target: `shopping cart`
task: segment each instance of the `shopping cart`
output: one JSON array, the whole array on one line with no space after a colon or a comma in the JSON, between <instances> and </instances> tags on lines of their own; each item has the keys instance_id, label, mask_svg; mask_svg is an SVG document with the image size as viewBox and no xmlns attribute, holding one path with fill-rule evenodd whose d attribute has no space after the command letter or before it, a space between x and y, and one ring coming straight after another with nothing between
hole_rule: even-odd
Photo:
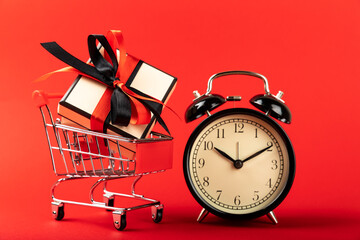
<instances>
[{"instance_id":1,"label":"shopping cart","mask_svg":"<svg viewBox=\"0 0 360 240\"><path fill-rule=\"evenodd\" d=\"M152 218L155 223L162 221L163 211L163 205L157 200L151 199L139 194L135 193L135 187L137 183L143 176L148 174L162 172L172 167L172 137L157 133L151 133L149 138L143 139L132 139L119 136L95 132L80 128L62 124L59 119L54 122L52 114L48 105L48 99L61 96L45 94L45 92L36 90L33 94L33 98L40 110L42 117L54 172L58 176L63 176L51 187L52 200L51 204L53 217L57 220L63 219L64 215L64 204L72 204L100 208L112 211L114 227L118 230L123 230L126 226L126 215L127 211L149 207L151 207ZM90 197L89 202L74 201L62 199L55 197L55 189L62 183L92 177L99 178L90 189ZM107 188L107 181L124 178L134 177L131 188L131 193L127 194L109 191ZM118 207L114 206L114 201L115 197L129 198L135 202L142 202L138 205L125 207ZM103 201L94 201L94 192L99 186L103 186Z\"/></svg>"}]
</instances>

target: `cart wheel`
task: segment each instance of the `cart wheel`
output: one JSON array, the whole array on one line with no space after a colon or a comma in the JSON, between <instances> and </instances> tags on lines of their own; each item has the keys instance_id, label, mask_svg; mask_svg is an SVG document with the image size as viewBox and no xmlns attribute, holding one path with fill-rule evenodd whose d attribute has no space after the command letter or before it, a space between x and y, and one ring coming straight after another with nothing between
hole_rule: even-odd
<instances>
[{"instance_id":1,"label":"cart wheel","mask_svg":"<svg viewBox=\"0 0 360 240\"><path fill-rule=\"evenodd\" d=\"M114 226L117 230L121 231L125 229L126 225L126 212L124 211L114 211L113 214L113 220Z\"/></svg>"},{"instance_id":2,"label":"cart wheel","mask_svg":"<svg viewBox=\"0 0 360 240\"><path fill-rule=\"evenodd\" d=\"M160 205L152 206L152 218L155 223L157 223L161 222L163 215L163 206L161 203Z\"/></svg>"},{"instance_id":3,"label":"cart wheel","mask_svg":"<svg viewBox=\"0 0 360 240\"><path fill-rule=\"evenodd\" d=\"M53 216L55 219L56 220L62 220L64 217L64 204L62 203L52 203L52 212Z\"/></svg>"}]
</instances>

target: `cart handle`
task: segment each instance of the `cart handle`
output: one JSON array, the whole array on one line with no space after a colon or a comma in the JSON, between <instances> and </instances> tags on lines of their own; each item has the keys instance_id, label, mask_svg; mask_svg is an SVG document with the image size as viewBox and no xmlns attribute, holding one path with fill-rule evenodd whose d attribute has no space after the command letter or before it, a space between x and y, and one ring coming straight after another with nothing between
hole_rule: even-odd
<instances>
[{"instance_id":1,"label":"cart handle","mask_svg":"<svg viewBox=\"0 0 360 240\"><path fill-rule=\"evenodd\" d=\"M43 106L47 105L49 101L48 100L48 99L55 98L60 98L64 95L63 94L57 93L46 93L45 91L41 90L36 90L32 93L32 97L34 102L36 106L40 108Z\"/></svg>"}]
</instances>

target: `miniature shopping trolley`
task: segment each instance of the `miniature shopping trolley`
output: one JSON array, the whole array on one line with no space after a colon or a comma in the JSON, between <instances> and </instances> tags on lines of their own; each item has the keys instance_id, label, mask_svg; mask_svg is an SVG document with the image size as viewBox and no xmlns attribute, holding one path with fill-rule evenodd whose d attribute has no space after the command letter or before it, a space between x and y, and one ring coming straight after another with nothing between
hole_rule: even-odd
<instances>
[{"instance_id":1,"label":"miniature shopping trolley","mask_svg":"<svg viewBox=\"0 0 360 240\"><path fill-rule=\"evenodd\" d=\"M52 187L51 192L52 196L52 200L51 204L53 217L57 220L63 219L64 215L64 204L72 204L100 208L112 211L114 227L118 230L123 230L126 226L126 215L127 211L149 207L151 208L152 218L155 223L161 222L163 213L163 205L157 200L151 199L135 193L135 188L136 184L143 176L148 174L162 172L172 167L172 137L157 133L151 133L150 138L142 139L134 139L91 131L80 128L62 124L59 119L54 122L52 114L48 105L48 98L60 96L52 96L38 90L33 92L33 98L40 109L45 129L46 136L49 147L53 170L57 176L63 176ZM61 199L55 197L55 189L62 183L91 177L95 177L99 179L94 183L90 189L90 197L89 202L83 202ZM107 181L129 177L134 178L131 188L131 193L127 194L109 191L107 188ZM121 197L130 199L135 201L139 200L143 204L127 207L114 207L114 201L115 197ZM94 201L94 192L99 186L103 186L103 201Z\"/></svg>"}]
</instances>

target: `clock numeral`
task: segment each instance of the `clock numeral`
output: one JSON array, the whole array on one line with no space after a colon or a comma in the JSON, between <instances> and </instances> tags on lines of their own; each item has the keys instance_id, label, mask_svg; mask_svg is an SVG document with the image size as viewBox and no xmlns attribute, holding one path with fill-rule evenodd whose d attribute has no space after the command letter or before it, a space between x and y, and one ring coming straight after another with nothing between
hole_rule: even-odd
<instances>
[{"instance_id":1,"label":"clock numeral","mask_svg":"<svg viewBox=\"0 0 360 240\"><path fill-rule=\"evenodd\" d=\"M204 141L204 150L212 150L213 148L213 142L211 141Z\"/></svg>"},{"instance_id":2,"label":"clock numeral","mask_svg":"<svg viewBox=\"0 0 360 240\"><path fill-rule=\"evenodd\" d=\"M268 182L267 181L266 186L268 186L270 189L272 187L271 178L270 178Z\"/></svg>"},{"instance_id":3,"label":"clock numeral","mask_svg":"<svg viewBox=\"0 0 360 240\"><path fill-rule=\"evenodd\" d=\"M224 138L224 131L225 129L224 128L220 129L218 127L217 132L217 138Z\"/></svg>"},{"instance_id":4,"label":"clock numeral","mask_svg":"<svg viewBox=\"0 0 360 240\"><path fill-rule=\"evenodd\" d=\"M243 133L244 132L243 127L244 129L244 123L235 123L235 133Z\"/></svg>"},{"instance_id":5,"label":"clock numeral","mask_svg":"<svg viewBox=\"0 0 360 240\"><path fill-rule=\"evenodd\" d=\"M198 161L199 166L198 164L199 168L203 168L205 164L205 162L204 158L200 158Z\"/></svg>"},{"instance_id":6,"label":"clock numeral","mask_svg":"<svg viewBox=\"0 0 360 240\"><path fill-rule=\"evenodd\" d=\"M205 176L203 179L204 183L203 181L203 186L205 187L209 186L209 177Z\"/></svg>"},{"instance_id":7,"label":"clock numeral","mask_svg":"<svg viewBox=\"0 0 360 240\"><path fill-rule=\"evenodd\" d=\"M240 205L241 203L240 199L240 195L237 195L234 199L234 204L236 205Z\"/></svg>"},{"instance_id":8,"label":"clock numeral","mask_svg":"<svg viewBox=\"0 0 360 240\"><path fill-rule=\"evenodd\" d=\"M259 129L255 128L255 138L258 138L258 130Z\"/></svg>"},{"instance_id":9,"label":"clock numeral","mask_svg":"<svg viewBox=\"0 0 360 240\"><path fill-rule=\"evenodd\" d=\"M218 195L217 200L219 200L222 193L222 190L218 190L215 192L219 194Z\"/></svg>"},{"instance_id":10,"label":"clock numeral","mask_svg":"<svg viewBox=\"0 0 360 240\"><path fill-rule=\"evenodd\" d=\"M271 142L267 142L267 146L270 146L268 147L273 146L273 143ZM272 150L274 149L271 148L267 149L267 151L274 151Z\"/></svg>"},{"instance_id":11,"label":"clock numeral","mask_svg":"<svg viewBox=\"0 0 360 240\"><path fill-rule=\"evenodd\" d=\"M258 199L260 198L258 193L260 192L258 191L254 191L254 197L251 199L254 201L260 200Z\"/></svg>"},{"instance_id":12,"label":"clock numeral","mask_svg":"<svg viewBox=\"0 0 360 240\"><path fill-rule=\"evenodd\" d=\"M272 165L271 169L273 170L276 170L278 168L277 161L278 160L272 160L273 167Z\"/></svg>"}]
</instances>

